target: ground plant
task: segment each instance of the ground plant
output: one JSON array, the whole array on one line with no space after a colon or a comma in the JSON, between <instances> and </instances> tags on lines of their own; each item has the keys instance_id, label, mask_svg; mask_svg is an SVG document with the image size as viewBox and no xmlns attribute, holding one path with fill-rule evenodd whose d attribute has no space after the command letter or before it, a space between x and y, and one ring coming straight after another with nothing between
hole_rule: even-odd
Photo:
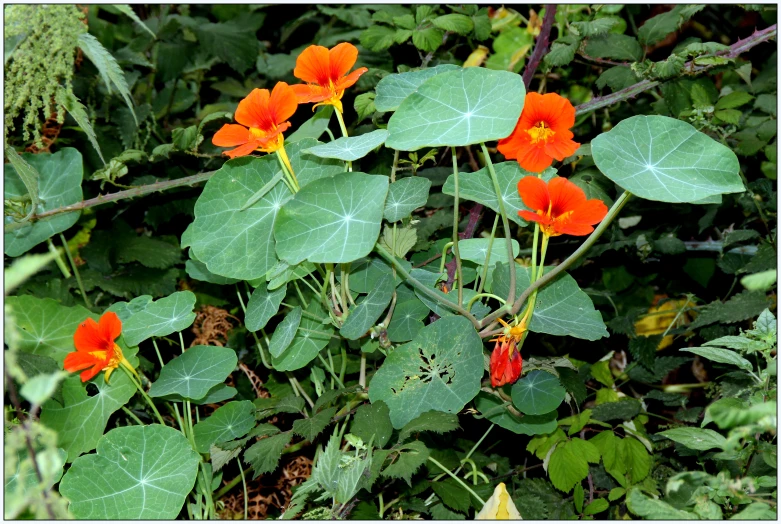
<instances>
[{"instance_id":1,"label":"ground plant","mask_svg":"<svg viewBox=\"0 0 781 524\"><path fill-rule=\"evenodd\" d=\"M4 407L4 514L7 519L653 519L777 519L777 10L775 5L465 5L114 5L18 4L4 6Z\"/></svg>"}]
</instances>

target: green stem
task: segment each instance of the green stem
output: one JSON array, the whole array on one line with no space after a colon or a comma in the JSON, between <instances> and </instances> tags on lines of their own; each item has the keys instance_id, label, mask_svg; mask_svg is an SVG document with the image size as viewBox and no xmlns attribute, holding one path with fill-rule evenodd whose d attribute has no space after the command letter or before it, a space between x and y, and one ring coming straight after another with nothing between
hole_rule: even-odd
<instances>
[{"instance_id":1,"label":"green stem","mask_svg":"<svg viewBox=\"0 0 781 524\"><path fill-rule=\"evenodd\" d=\"M185 412L185 420L186 424L187 432L186 436L190 442L193 450L196 450L196 445L194 440L193 427L192 415L191 404L189 400L185 400L183 404L183 408Z\"/></svg>"},{"instance_id":2,"label":"green stem","mask_svg":"<svg viewBox=\"0 0 781 524\"><path fill-rule=\"evenodd\" d=\"M490 260L490 256L492 251L492 246L495 236L496 230L498 223L499 219L499 215L496 213L489 239L486 256L486 260L484 264L479 284L474 290L479 294L481 293L486 282L488 269Z\"/></svg>"},{"instance_id":3,"label":"green stem","mask_svg":"<svg viewBox=\"0 0 781 524\"><path fill-rule=\"evenodd\" d=\"M429 456L428 460L440 468L447 474L451 477L464 488L482 504L485 505L485 501L476 493L461 479L451 472L444 466L434 458Z\"/></svg>"},{"instance_id":4,"label":"green stem","mask_svg":"<svg viewBox=\"0 0 781 524\"><path fill-rule=\"evenodd\" d=\"M86 307L90 309L92 306L86 293L81 276L73 258L64 235L60 232L59 236L64 246L66 255L69 261L78 285L79 289L84 301Z\"/></svg>"},{"instance_id":5,"label":"green stem","mask_svg":"<svg viewBox=\"0 0 781 524\"><path fill-rule=\"evenodd\" d=\"M456 271L458 283L457 285L458 289L457 296L459 305L463 303L463 283L462 266L458 244L459 236L458 230L459 216L459 174L455 147L451 147L454 178L454 205L453 232L452 236L453 240L453 248L456 264ZM465 309L469 312L469 306Z\"/></svg>"},{"instance_id":6,"label":"green stem","mask_svg":"<svg viewBox=\"0 0 781 524\"><path fill-rule=\"evenodd\" d=\"M156 343L156 340L153 338L152 340L154 348L162 368L165 365L158 347Z\"/></svg>"},{"instance_id":7,"label":"green stem","mask_svg":"<svg viewBox=\"0 0 781 524\"><path fill-rule=\"evenodd\" d=\"M247 488L244 471L241 464L241 459L237 457L236 459L237 461L238 467L240 471L241 480L243 488L244 502L244 520L248 520L248 497Z\"/></svg>"},{"instance_id":8,"label":"green stem","mask_svg":"<svg viewBox=\"0 0 781 524\"><path fill-rule=\"evenodd\" d=\"M442 253L440 259L440 265L439 272L442 273L445 271L446 259L447 251L453 246L453 242L448 242L443 246Z\"/></svg>"},{"instance_id":9,"label":"green stem","mask_svg":"<svg viewBox=\"0 0 781 524\"><path fill-rule=\"evenodd\" d=\"M341 362L339 376L339 380L343 383L346 370L347 358L347 354L344 345L342 345L341 350L341 357L342 361Z\"/></svg>"},{"instance_id":10,"label":"green stem","mask_svg":"<svg viewBox=\"0 0 781 524\"><path fill-rule=\"evenodd\" d=\"M304 390L298 381L292 373L288 371L286 373L291 384L294 390L297 390L296 395L301 396L305 399L310 408L314 408L314 403L312 400Z\"/></svg>"},{"instance_id":11,"label":"green stem","mask_svg":"<svg viewBox=\"0 0 781 524\"><path fill-rule=\"evenodd\" d=\"M416 279L412 277L400 263L380 245L376 244L374 249L380 256L391 264L396 270L410 285L423 294L467 318L478 329L481 323L470 313L462 307L446 299L440 294L436 293L433 289L429 289Z\"/></svg>"},{"instance_id":12,"label":"green stem","mask_svg":"<svg viewBox=\"0 0 781 524\"><path fill-rule=\"evenodd\" d=\"M142 387L142 385L137 382L130 371L126 367L121 365L120 367L125 373L151 408L155 414L160 424L165 426L166 425L162 417L154 404Z\"/></svg>"},{"instance_id":13,"label":"green stem","mask_svg":"<svg viewBox=\"0 0 781 524\"><path fill-rule=\"evenodd\" d=\"M468 302L466 306L466 310L471 310L471 306L475 303L474 302L483 297L493 298L499 301L503 304L507 303L504 299L494 294L488 293L479 293L472 297Z\"/></svg>"},{"instance_id":14,"label":"green stem","mask_svg":"<svg viewBox=\"0 0 781 524\"><path fill-rule=\"evenodd\" d=\"M321 353L318 353L318 357L323 365L340 387L341 388L345 387L343 383L339 378L332 366L322 357Z\"/></svg>"},{"instance_id":15,"label":"green stem","mask_svg":"<svg viewBox=\"0 0 781 524\"><path fill-rule=\"evenodd\" d=\"M396 180L396 174L398 166L398 163L400 152L399 150L394 150L394 156L392 168L390 176L390 180L393 184Z\"/></svg>"},{"instance_id":16,"label":"green stem","mask_svg":"<svg viewBox=\"0 0 781 524\"><path fill-rule=\"evenodd\" d=\"M124 405L120 407L127 415L139 425L144 425L140 419L126 407Z\"/></svg>"},{"instance_id":17,"label":"green stem","mask_svg":"<svg viewBox=\"0 0 781 524\"><path fill-rule=\"evenodd\" d=\"M337 109L335 111L339 125L341 129L343 137L349 137L341 112ZM352 164L351 160L346 162L347 171L352 171Z\"/></svg>"},{"instance_id":18,"label":"green stem","mask_svg":"<svg viewBox=\"0 0 781 524\"><path fill-rule=\"evenodd\" d=\"M662 340L666 336L671 328L675 325L679 318L686 308L691 300L692 296L687 294L687 299L683 306L679 310L674 318L668 326L662 335Z\"/></svg>"},{"instance_id":19,"label":"green stem","mask_svg":"<svg viewBox=\"0 0 781 524\"><path fill-rule=\"evenodd\" d=\"M511 233L509 222L505 208L503 196L495 170L485 143L481 143L481 147L485 158L485 162L492 180L497 199L503 226L508 254L508 258L510 275L509 290L507 300L508 303L512 303L515 298L516 273L514 265L514 260Z\"/></svg>"},{"instance_id":20,"label":"green stem","mask_svg":"<svg viewBox=\"0 0 781 524\"><path fill-rule=\"evenodd\" d=\"M293 189L293 193L297 192L301 188L294 173L291 166L285 150L283 145L280 148L276 150L275 155L277 158L284 173Z\"/></svg>"},{"instance_id":21,"label":"green stem","mask_svg":"<svg viewBox=\"0 0 781 524\"><path fill-rule=\"evenodd\" d=\"M540 279L544 271L544 264L549 240L549 236L543 233L541 251L540 262L536 272L532 269L532 283L533 283ZM526 327L530 325L536 303L536 299L538 294L538 290L535 290L530 297L526 312L521 323ZM524 339L528 331L528 330L524 332Z\"/></svg>"},{"instance_id":22,"label":"green stem","mask_svg":"<svg viewBox=\"0 0 781 524\"><path fill-rule=\"evenodd\" d=\"M71 274L69 270L67 265L62 258L61 254L54 245L50 237L47 241L48 248L51 253L55 256L55 261L62 273L64 278L67 279L71 277Z\"/></svg>"}]
</instances>

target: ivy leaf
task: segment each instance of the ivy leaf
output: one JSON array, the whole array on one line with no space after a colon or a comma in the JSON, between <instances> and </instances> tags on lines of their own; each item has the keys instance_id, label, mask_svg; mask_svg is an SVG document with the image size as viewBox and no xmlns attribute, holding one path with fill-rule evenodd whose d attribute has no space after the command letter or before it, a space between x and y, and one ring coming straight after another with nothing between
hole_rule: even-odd
<instances>
[{"instance_id":1,"label":"ivy leaf","mask_svg":"<svg viewBox=\"0 0 781 524\"><path fill-rule=\"evenodd\" d=\"M349 137L342 137L327 143L313 147L305 151L306 152L321 158L330 158L345 161L354 161L362 158L385 142L388 134L387 130L380 129L362 135Z\"/></svg>"},{"instance_id":2,"label":"ivy leaf","mask_svg":"<svg viewBox=\"0 0 781 524\"><path fill-rule=\"evenodd\" d=\"M196 450L202 453L208 453L211 445L242 437L248 433L255 425L255 405L250 401L234 401L221 406L208 417L195 425L193 429Z\"/></svg>"},{"instance_id":3,"label":"ivy leaf","mask_svg":"<svg viewBox=\"0 0 781 524\"><path fill-rule=\"evenodd\" d=\"M444 64L416 71L386 75L376 86L376 97L374 103L377 111L387 112L397 110L401 104L409 95L413 93L427 80L435 76L445 72L459 69L458 66L451 64Z\"/></svg>"},{"instance_id":4,"label":"ivy leaf","mask_svg":"<svg viewBox=\"0 0 781 524\"><path fill-rule=\"evenodd\" d=\"M277 314L282 301L286 294L286 287L282 286L270 292L265 285L262 284L254 290L248 302L245 317L245 324L248 330L253 331L258 331L264 328L270 319Z\"/></svg>"},{"instance_id":5,"label":"ivy leaf","mask_svg":"<svg viewBox=\"0 0 781 524\"><path fill-rule=\"evenodd\" d=\"M224 381L231 372L235 369L237 362L236 352L229 348L199 345L189 348L181 355L173 359L163 367L158 378L151 386L149 392L149 397L159 397L175 394L185 399L198 400L205 396L212 387Z\"/></svg>"},{"instance_id":6,"label":"ivy leaf","mask_svg":"<svg viewBox=\"0 0 781 524\"><path fill-rule=\"evenodd\" d=\"M427 80L403 101L388 123L389 134L386 143L387 147L408 151L414 151L424 147L461 146L504 138L513 131L522 110L525 93L523 82L519 75L505 71L493 71L482 68L467 68L443 73Z\"/></svg>"},{"instance_id":7,"label":"ivy leaf","mask_svg":"<svg viewBox=\"0 0 781 524\"><path fill-rule=\"evenodd\" d=\"M292 430L296 434L311 442L331 423L332 419L336 413L337 407L331 407L323 410L309 418L296 419L293 423Z\"/></svg>"},{"instance_id":8,"label":"ivy leaf","mask_svg":"<svg viewBox=\"0 0 781 524\"><path fill-rule=\"evenodd\" d=\"M514 383L511 389L513 404L520 411L528 415L541 415L546 414L556 409L564 399L566 391L557 378L552 374L539 370L533 370Z\"/></svg>"},{"instance_id":9,"label":"ivy leaf","mask_svg":"<svg viewBox=\"0 0 781 524\"><path fill-rule=\"evenodd\" d=\"M398 443L402 443L415 433L429 431L441 434L460 429L458 418L455 414L432 410L423 414L406 424L401 430L399 434Z\"/></svg>"},{"instance_id":10,"label":"ivy leaf","mask_svg":"<svg viewBox=\"0 0 781 524\"><path fill-rule=\"evenodd\" d=\"M429 179L421 177L408 177L390 184L384 211L384 218L389 222L395 222L407 217L416 209L425 205L428 199L431 182Z\"/></svg>"},{"instance_id":11,"label":"ivy leaf","mask_svg":"<svg viewBox=\"0 0 781 524\"><path fill-rule=\"evenodd\" d=\"M444 317L423 328L411 342L397 348L388 356L372 379L369 391L370 401L382 400L390 407L391 420L395 428L401 428L426 411L433 410L451 413L457 412L478 393L483 372L482 342L471 323L465 318L458 316Z\"/></svg>"},{"instance_id":12,"label":"ivy leaf","mask_svg":"<svg viewBox=\"0 0 781 524\"><path fill-rule=\"evenodd\" d=\"M105 520L154 519L166 520L175 519L181 510L187 496L195 484L199 459L182 433L169 427L155 424L147 426L130 426L113 429L98 441L96 454L84 456L74 461L60 483L60 493L70 501L69 509L76 518Z\"/></svg>"},{"instance_id":13,"label":"ivy leaf","mask_svg":"<svg viewBox=\"0 0 781 524\"><path fill-rule=\"evenodd\" d=\"M185 329L192 324L196 316L193 311L196 300L195 295L189 291L177 292L153 302L149 302L144 308L123 321L123 333L126 343L130 346L136 346L141 342L153 336L165 336Z\"/></svg>"},{"instance_id":14,"label":"ivy leaf","mask_svg":"<svg viewBox=\"0 0 781 524\"><path fill-rule=\"evenodd\" d=\"M395 479L404 479L411 487L411 477L427 460L430 454L429 449L420 441L416 440L402 445L389 453L393 459L392 463L385 468L382 472L382 476Z\"/></svg>"},{"instance_id":15,"label":"ivy leaf","mask_svg":"<svg viewBox=\"0 0 781 524\"><path fill-rule=\"evenodd\" d=\"M245 463L250 464L254 471L253 480L263 474L273 472L277 467L283 450L291 440L293 435L292 432L286 432L264 438L254 444L244 452L244 459Z\"/></svg>"},{"instance_id":16,"label":"ivy leaf","mask_svg":"<svg viewBox=\"0 0 781 524\"><path fill-rule=\"evenodd\" d=\"M599 463L600 455L598 449L591 443L578 438L573 438L572 440L559 444L552 453L548 467L548 473L551 481L556 488L566 493L572 490L574 486L586 478L588 474L588 463Z\"/></svg>"}]
</instances>

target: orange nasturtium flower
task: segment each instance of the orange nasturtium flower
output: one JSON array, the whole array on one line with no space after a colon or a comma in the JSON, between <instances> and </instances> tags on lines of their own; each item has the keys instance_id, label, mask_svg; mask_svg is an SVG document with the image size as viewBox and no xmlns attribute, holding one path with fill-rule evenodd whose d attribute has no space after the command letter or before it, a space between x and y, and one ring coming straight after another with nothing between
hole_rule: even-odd
<instances>
[{"instance_id":1,"label":"orange nasturtium flower","mask_svg":"<svg viewBox=\"0 0 781 524\"><path fill-rule=\"evenodd\" d=\"M357 48L349 43L341 43L330 49L321 46L313 45L308 47L298 56L293 75L307 83L291 86L298 97L299 103L307 103L316 102L314 108L320 105L332 105L342 114L343 108L341 101L345 89L352 86L358 81L359 77L369 70L365 67L359 68L347 74L355 64L358 54Z\"/></svg>"},{"instance_id":2,"label":"orange nasturtium flower","mask_svg":"<svg viewBox=\"0 0 781 524\"><path fill-rule=\"evenodd\" d=\"M245 98L240 102L234 116L235 120L240 124L225 124L214 136L212 140L213 144L220 147L230 147L239 146L234 149L223 153L232 158L249 155L256 150L267 153L271 153L283 147L284 139L282 133L290 127L289 119L297 109L298 103L296 95L291 87L284 82L278 82L270 93L267 89L255 89Z\"/></svg>"},{"instance_id":3,"label":"orange nasturtium flower","mask_svg":"<svg viewBox=\"0 0 781 524\"><path fill-rule=\"evenodd\" d=\"M603 220L607 213L607 207L601 200L595 199L587 200L585 192L575 184L564 178L558 177L554 178L547 183L535 176L526 176L518 182L518 191L526 206L535 212L522 210L517 213L525 220L539 223L541 231L549 237L565 234L576 236L582 236L590 234L594 229L593 225L597 224Z\"/></svg>"},{"instance_id":4,"label":"orange nasturtium flower","mask_svg":"<svg viewBox=\"0 0 781 524\"><path fill-rule=\"evenodd\" d=\"M511 384L518 380L522 371L522 359L516 345L522 340L526 327L517 325L515 326L510 326L502 320L498 319L505 327L504 333L495 339L495 346L490 359L490 369L491 383L493 387L497 387L507 384Z\"/></svg>"},{"instance_id":5,"label":"orange nasturtium flower","mask_svg":"<svg viewBox=\"0 0 781 524\"><path fill-rule=\"evenodd\" d=\"M88 381L105 369L105 382L108 383L111 373L121 364L134 373L135 371L130 363L125 359L119 346L114 342L121 333L122 324L115 312L105 312L97 322L89 317L79 325L74 335L74 343L76 351L68 354L64 360L64 369L69 372L83 371L80 375L82 382Z\"/></svg>"},{"instance_id":6,"label":"orange nasturtium flower","mask_svg":"<svg viewBox=\"0 0 781 524\"><path fill-rule=\"evenodd\" d=\"M572 155L580 145L572 140L574 136L570 129L575 123L575 109L568 100L555 93L541 95L535 92L527 93L521 116L512 134L498 142L498 150L508 159L516 159L522 168L531 172L540 173L551 165L554 158L560 161Z\"/></svg>"}]
</instances>

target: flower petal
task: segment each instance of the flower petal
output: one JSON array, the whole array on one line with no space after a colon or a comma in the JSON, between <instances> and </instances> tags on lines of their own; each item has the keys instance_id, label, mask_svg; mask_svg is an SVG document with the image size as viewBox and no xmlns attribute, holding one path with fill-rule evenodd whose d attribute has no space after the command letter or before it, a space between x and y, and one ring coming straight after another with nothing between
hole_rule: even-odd
<instances>
[{"instance_id":1,"label":"flower petal","mask_svg":"<svg viewBox=\"0 0 781 524\"><path fill-rule=\"evenodd\" d=\"M554 224L555 231L560 234L566 234L574 236L585 236L590 234L595 229L590 225L568 221L563 221L562 224Z\"/></svg>"},{"instance_id":2,"label":"flower petal","mask_svg":"<svg viewBox=\"0 0 781 524\"><path fill-rule=\"evenodd\" d=\"M330 75L330 59L328 49L324 47L315 45L309 45L298 57L296 61L296 66L293 72L294 76L308 83L317 84L324 87L329 85Z\"/></svg>"},{"instance_id":3,"label":"flower petal","mask_svg":"<svg viewBox=\"0 0 781 524\"><path fill-rule=\"evenodd\" d=\"M249 130L243 126L235 124L224 124L222 128L216 132L211 142L216 146L223 147L231 147L245 144L249 139Z\"/></svg>"},{"instance_id":4,"label":"flower petal","mask_svg":"<svg viewBox=\"0 0 781 524\"><path fill-rule=\"evenodd\" d=\"M548 189L552 205L551 208L551 215L555 218L575 209L586 201L586 197L584 191L575 184L562 177L556 177L549 182Z\"/></svg>"},{"instance_id":5,"label":"flower petal","mask_svg":"<svg viewBox=\"0 0 781 524\"><path fill-rule=\"evenodd\" d=\"M223 152L223 154L227 156L232 159L238 157L250 155L254 150L261 146L260 140L253 140L232 150Z\"/></svg>"},{"instance_id":6,"label":"flower petal","mask_svg":"<svg viewBox=\"0 0 781 524\"><path fill-rule=\"evenodd\" d=\"M98 323L91 318L88 318L78 326L74 335L74 345L79 352L106 351L106 343L102 336Z\"/></svg>"},{"instance_id":7,"label":"flower petal","mask_svg":"<svg viewBox=\"0 0 781 524\"><path fill-rule=\"evenodd\" d=\"M550 202L550 198L547 184L542 180L535 176L526 176L519 181L517 185L519 193L526 207L533 211L540 211L547 212Z\"/></svg>"},{"instance_id":8,"label":"flower petal","mask_svg":"<svg viewBox=\"0 0 781 524\"><path fill-rule=\"evenodd\" d=\"M103 314L99 320L99 326L101 337L113 351L114 341L120 336L122 329L122 323L116 313L108 311Z\"/></svg>"},{"instance_id":9,"label":"flower petal","mask_svg":"<svg viewBox=\"0 0 781 524\"><path fill-rule=\"evenodd\" d=\"M555 134L553 139L545 144L545 153L559 161L561 161L575 153L580 146L580 144L571 140L572 139L565 138L563 134Z\"/></svg>"},{"instance_id":10,"label":"flower petal","mask_svg":"<svg viewBox=\"0 0 781 524\"><path fill-rule=\"evenodd\" d=\"M358 81L359 77L368 71L366 67L361 68L357 69L339 80L336 85L336 91L343 91L348 88L354 85Z\"/></svg>"},{"instance_id":11,"label":"flower petal","mask_svg":"<svg viewBox=\"0 0 781 524\"><path fill-rule=\"evenodd\" d=\"M571 221L575 223L593 225L602 221L608 212L608 208L603 201L596 199L591 199L583 203L573 210Z\"/></svg>"},{"instance_id":12,"label":"flower petal","mask_svg":"<svg viewBox=\"0 0 781 524\"><path fill-rule=\"evenodd\" d=\"M90 369L83 371L80 375L82 382L86 382L90 380L100 373L103 368L103 364L98 362L95 366Z\"/></svg>"},{"instance_id":13,"label":"flower petal","mask_svg":"<svg viewBox=\"0 0 781 524\"><path fill-rule=\"evenodd\" d=\"M355 64L358 54L358 50L352 43L343 42L329 50L330 74L330 80L336 83L338 79L346 75Z\"/></svg>"},{"instance_id":14,"label":"flower petal","mask_svg":"<svg viewBox=\"0 0 781 524\"><path fill-rule=\"evenodd\" d=\"M519 210L518 215L525 220L529 222L537 222L541 224L546 224L550 222L543 217L536 213L529 211L523 210Z\"/></svg>"},{"instance_id":15,"label":"flower petal","mask_svg":"<svg viewBox=\"0 0 781 524\"><path fill-rule=\"evenodd\" d=\"M273 123L278 125L289 119L295 112L298 105L298 101L296 93L286 82L278 82L274 87L271 93L269 103L269 110L272 114Z\"/></svg>"},{"instance_id":16,"label":"flower petal","mask_svg":"<svg viewBox=\"0 0 781 524\"><path fill-rule=\"evenodd\" d=\"M247 127L253 127L265 130L270 129L273 124L271 116L269 112L269 102L270 94L267 89L256 89L252 90L248 96L238 103L238 107L234 115L235 120Z\"/></svg>"},{"instance_id":17,"label":"flower petal","mask_svg":"<svg viewBox=\"0 0 781 524\"><path fill-rule=\"evenodd\" d=\"M64 369L69 372L76 372L92 366L98 363L102 363L102 360L89 353L77 351L76 352L72 352L67 355L64 360Z\"/></svg>"}]
</instances>

